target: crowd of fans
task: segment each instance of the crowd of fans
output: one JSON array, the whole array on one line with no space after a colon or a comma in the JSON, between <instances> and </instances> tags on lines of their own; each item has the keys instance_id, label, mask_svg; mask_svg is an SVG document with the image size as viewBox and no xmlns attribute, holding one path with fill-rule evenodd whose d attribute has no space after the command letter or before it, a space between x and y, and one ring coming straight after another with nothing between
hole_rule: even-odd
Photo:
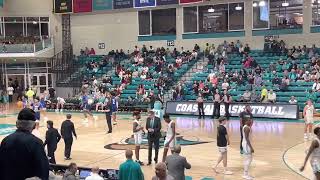
<instances>
[{"instance_id":1,"label":"crowd of fans","mask_svg":"<svg viewBox=\"0 0 320 180\"><path fill-rule=\"evenodd\" d=\"M289 83L296 82L315 82L311 90L306 92L306 97L313 100L314 102L318 99L314 92L319 91L320 87L319 79L320 77L320 61L317 47L314 45L308 49L307 46L287 48L283 41L278 42L274 40L271 44L270 47L266 48L264 53L275 53L281 55L286 55L286 59L279 56L279 60L276 62L271 62L268 68L263 69L255 59L254 57L250 56L250 47L246 44L244 47L240 41L228 43L226 41L216 48L212 45L207 44L205 51L206 57L208 58L209 64L213 66L213 69L203 71L210 73L205 81L184 82L182 81L178 83L173 90L173 100L186 100L185 93L192 91L196 96L200 95L207 98L215 93L217 88L222 92L226 90L229 92L234 91L240 87L245 87L246 91L242 96L238 96L234 101L249 102L268 102L273 103L277 102L276 93L280 91L284 92L288 91ZM243 65L240 71L236 70L232 70L227 72L225 67L228 63L229 55L233 55L238 53L242 58L241 64ZM300 58L309 58L309 63L299 64ZM265 85L272 83L272 87ZM261 92L257 91L261 88Z\"/></svg>"}]
</instances>

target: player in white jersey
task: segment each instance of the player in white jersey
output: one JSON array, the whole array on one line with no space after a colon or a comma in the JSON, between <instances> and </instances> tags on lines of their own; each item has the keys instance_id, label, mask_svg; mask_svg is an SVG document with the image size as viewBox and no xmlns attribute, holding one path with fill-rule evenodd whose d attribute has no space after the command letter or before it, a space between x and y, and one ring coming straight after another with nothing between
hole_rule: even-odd
<instances>
[{"instance_id":1,"label":"player in white jersey","mask_svg":"<svg viewBox=\"0 0 320 180\"><path fill-rule=\"evenodd\" d=\"M143 162L140 161L139 156L140 146L142 142L142 137L144 133L144 128L141 124L141 120L140 122L141 117L140 112L136 111L134 113L133 111L133 116L134 120L133 123L133 130L135 145L135 150L136 162L140 164L141 165L143 165Z\"/></svg>"},{"instance_id":2,"label":"player in white jersey","mask_svg":"<svg viewBox=\"0 0 320 180\"><path fill-rule=\"evenodd\" d=\"M250 180L254 178L249 175L249 170L253 157L254 150L251 143L251 128L252 120L250 119L245 119L244 121L244 125L242 130L243 132L244 137L242 143L244 160L243 165L244 163L244 173L242 177L247 180Z\"/></svg>"},{"instance_id":3,"label":"player in white jersey","mask_svg":"<svg viewBox=\"0 0 320 180\"><path fill-rule=\"evenodd\" d=\"M316 137L312 142L308 152L305 158L303 166L300 169L300 171L303 171L305 167L306 163L311 155L310 162L311 166L313 170L313 172L315 176L315 180L320 180L320 127L316 127L314 130L314 135L315 133Z\"/></svg>"},{"instance_id":4,"label":"player in white jersey","mask_svg":"<svg viewBox=\"0 0 320 180\"><path fill-rule=\"evenodd\" d=\"M164 149L162 162L165 162L169 148L171 149L171 153L173 153L173 149L176 143L176 139L175 122L171 120L169 114L165 114L163 117L165 121L168 125L167 124L167 129L166 136L164 144Z\"/></svg>"},{"instance_id":5,"label":"player in white jersey","mask_svg":"<svg viewBox=\"0 0 320 180\"><path fill-rule=\"evenodd\" d=\"M309 100L308 99L307 104L304 108L303 114L304 116L305 123L304 134L304 138L307 139L308 139L308 130L309 132L309 138L312 138L312 132L314 120L313 121L314 117L314 113L315 109L313 105L311 100Z\"/></svg>"}]
</instances>

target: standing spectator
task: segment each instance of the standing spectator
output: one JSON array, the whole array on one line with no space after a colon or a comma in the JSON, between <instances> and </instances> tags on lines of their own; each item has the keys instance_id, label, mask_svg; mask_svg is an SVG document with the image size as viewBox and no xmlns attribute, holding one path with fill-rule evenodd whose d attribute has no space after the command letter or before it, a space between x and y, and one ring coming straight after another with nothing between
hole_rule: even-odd
<instances>
[{"instance_id":1,"label":"standing spectator","mask_svg":"<svg viewBox=\"0 0 320 180\"><path fill-rule=\"evenodd\" d=\"M78 168L76 164L77 163L70 163L67 170L66 171L63 176L63 179L61 180L79 180L79 179L76 175L77 170L78 172Z\"/></svg>"},{"instance_id":2,"label":"standing spectator","mask_svg":"<svg viewBox=\"0 0 320 180\"><path fill-rule=\"evenodd\" d=\"M203 116L203 119L205 119L204 108L204 100L201 93L199 93L199 95L196 101L197 101L198 107L199 117L197 118L201 119Z\"/></svg>"},{"instance_id":3,"label":"standing spectator","mask_svg":"<svg viewBox=\"0 0 320 180\"><path fill-rule=\"evenodd\" d=\"M229 88L229 82L228 84L227 79L224 79L224 81L221 86L222 88L222 90L228 90Z\"/></svg>"},{"instance_id":4,"label":"standing spectator","mask_svg":"<svg viewBox=\"0 0 320 180\"><path fill-rule=\"evenodd\" d=\"M225 113L224 115L227 119L228 121L230 116L229 110L230 104L232 101L232 97L229 95L227 90L225 90L224 93L223 100L225 108Z\"/></svg>"},{"instance_id":5,"label":"standing spectator","mask_svg":"<svg viewBox=\"0 0 320 180\"><path fill-rule=\"evenodd\" d=\"M64 138L65 146L65 150L64 152L65 160L71 160L70 156L71 154L71 150L73 142L73 137L74 135L77 140L77 136L75 131L74 124L71 120L72 116L71 114L67 114L66 116L67 120L64 121L61 126L61 133L63 140Z\"/></svg>"},{"instance_id":6,"label":"standing spectator","mask_svg":"<svg viewBox=\"0 0 320 180\"><path fill-rule=\"evenodd\" d=\"M96 54L94 49L92 47L89 53L89 55L95 55Z\"/></svg>"},{"instance_id":7,"label":"standing spectator","mask_svg":"<svg viewBox=\"0 0 320 180\"><path fill-rule=\"evenodd\" d=\"M155 168L155 170L156 176L152 177L152 180L174 180L176 179L171 176L167 174L167 167L165 163L161 162L162 163L158 163Z\"/></svg>"},{"instance_id":8,"label":"standing spectator","mask_svg":"<svg viewBox=\"0 0 320 180\"><path fill-rule=\"evenodd\" d=\"M49 159L49 162L52 164L56 164L55 157L55 155L54 154L57 148L57 145L61 138L61 136L58 131L58 130L53 127L53 122L51 121L47 121L47 127L48 129L46 133L46 138L44 143L44 147L47 146L47 150Z\"/></svg>"},{"instance_id":9,"label":"standing spectator","mask_svg":"<svg viewBox=\"0 0 320 180\"><path fill-rule=\"evenodd\" d=\"M48 89L50 98L51 99L55 97L55 89L54 88L50 88Z\"/></svg>"},{"instance_id":10,"label":"standing spectator","mask_svg":"<svg viewBox=\"0 0 320 180\"><path fill-rule=\"evenodd\" d=\"M233 173L227 170L227 148L230 143L228 132L225 126L226 126L226 118L222 117L220 118L219 119L219 124L220 124L217 129L217 144L220 155L218 159L217 163L213 168L216 173L217 173L217 166L221 163L219 162L223 161L224 170L224 174L226 175L230 175L233 174Z\"/></svg>"},{"instance_id":11,"label":"standing spectator","mask_svg":"<svg viewBox=\"0 0 320 180\"><path fill-rule=\"evenodd\" d=\"M86 179L84 180L104 180L104 178L102 178L99 174L99 170L100 172L99 167L93 167L91 171L92 171L90 176L86 177Z\"/></svg>"},{"instance_id":12,"label":"standing spectator","mask_svg":"<svg viewBox=\"0 0 320 180\"><path fill-rule=\"evenodd\" d=\"M8 94L9 98L9 103L12 103L13 97L14 87L13 89L12 85L9 85L7 89Z\"/></svg>"},{"instance_id":13,"label":"standing spectator","mask_svg":"<svg viewBox=\"0 0 320 180\"><path fill-rule=\"evenodd\" d=\"M119 180L144 180L144 176L140 166L139 163L133 161L132 156L133 158L133 154L132 150L126 150L125 155L127 160L125 161L127 162L122 163L119 168Z\"/></svg>"},{"instance_id":14,"label":"standing spectator","mask_svg":"<svg viewBox=\"0 0 320 180\"><path fill-rule=\"evenodd\" d=\"M220 104L222 100L221 96L218 89L216 89L216 91L213 97L214 104L214 108L212 117L215 118L215 117L218 118L220 117Z\"/></svg>"},{"instance_id":15,"label":"standing spectator","mask_svg":"<svg viewBox=\"0 0 320 180\"><path fill-rule=\"evenodd\" d=\"M246 54L249 54L251 50L250 49L249 45L247 44L245 44L244 51Z\"/></svg>"},{"instance_id":16,"label":"standing spectator","mask_svg":"<svg viewBox=\"0 0 320 180\"><path fill-rule=\"evenodd\" d=\"M16 122L17 130L13 134L9 135L2 140L0 147L0 172L2 180L21 180L32 177L37 177L41 179L48 179L49 173L49 164L43 146L43 142L38 138L31 134L31 132L35 125L35 113L32 109L24 108L19 112L17 121Z\"/></svg>"},{"instance_id":17,"label":"standing spectator","mask_svg":"<svg viewBox=\"0 0 320 180\"><path fill-rule=\"evenodd\" d=\"M269 92L267 97L268 101L268 102L273 103L277 102L276 101L276 95L273 91L272 88Z\"/></svg>"},{"instance_id":18,"label":"standing spectator","mask_svg":"<svg viewBox=\"0 0 320 180\"><path fill-rule=\"evenodd\" d=\"M182 156L180 156L181 151L181 147L180 145L176 145L174 148L174 153L166 158L166 162L168 171L168 174L174 178L174 180L185 180L185 169L191 169L191 165L187 162L186 158Z\"/></svg>"},{"instance_id":19,"label":"standing spectator","mask_svg":"<svg viewBox=\"0 0 320 180\"><path fill-rule=\"evenodd\" d=\"M156 164L158 162L158 158L159 146L161 135L161 122L160 118L156 117L154 111L149 111L149 116L147 119L146 125L146 129L148 132L148 164L146 165L150 165L151 164L152 154L152 147L154 144L155 154L154 160Z\"/></svg>"}]
</instances>

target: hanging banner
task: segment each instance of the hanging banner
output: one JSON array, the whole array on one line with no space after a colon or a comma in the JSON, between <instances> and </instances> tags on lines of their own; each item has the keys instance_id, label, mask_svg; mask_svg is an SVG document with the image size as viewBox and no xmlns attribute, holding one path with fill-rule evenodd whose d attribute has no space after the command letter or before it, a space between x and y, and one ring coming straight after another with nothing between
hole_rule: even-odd
<instances>
[{"instance_id":1,"label":"hanging banner","mask_svg":"<svg viewBox=\"0 0 320 180\"><path fill-rule=\"evenodd\" d=\"M92 0L73 0L73 12L76 13L91 12L92 12Z\"/></svg>"},{"instance_id":2,"label":"hanging banner","mask_svg":"<svg viewBox=\"0 0 320 180\"><path fill-rule=\"evenodd\" d=\"M93 9L94 11L105 10L112 10L113 6L112 4L112 0L93 0Z\"/></svg>"},{"instance_id":3,"label":"hanging banner","mask_svg":"<svg viewBox=\"0 0 320 180\"><path fill-rule=\"evenodd\" d=\"M133 8L133 0L113 0L113 8L116 9L132 8Z\"/></svg>"},{"instance_id":4,"label":"hanging banner","mask_svg":"<svg viewBox=\"0 0 320 180\"><path fill-rule=\"evenodd\" d=\"M4 0L0 0L0 7L3 7L4 3Z\"/></svg>"},{"instance_id":5,"label":"hanging banner","mask_svg":"<svg viewBox=\"0 0 320 180\"><path fill-rule=\"evenodd\" d=\"M180 0L180 4L189 4L196 3L203 2L203 0Z\"/></svg>"},{"instance_id":6,"label":"hanging banner","mask_svg":"<svg viewBox=\"0 0 320 180\"><path fill-rule=\"evenodd\" d=\"M139 8L150 7L154 7L156 6L155 2L156 4L155 0L135 0L135 8Z\"/></svg>"},{"instance_id":7,"label":"hanging banner","mask_svg":"<svg viewBox=\"0 0 320 180\"><path fill-rule=\"evenodd\" d=\"M73 0L54 0L54 12L57 13L72 13L73 11Z\"/></svg>"},{"instance_id":8,"label":"hanging banner","mask_svg":"<svg viewBox=\"0 0 320 180\"><path fill-rule=\"evenodd\" d=\"M157 6L162 5L170 5L179 4L179 0L157 0L156 4Z\"/></svg>"}]
</instances>

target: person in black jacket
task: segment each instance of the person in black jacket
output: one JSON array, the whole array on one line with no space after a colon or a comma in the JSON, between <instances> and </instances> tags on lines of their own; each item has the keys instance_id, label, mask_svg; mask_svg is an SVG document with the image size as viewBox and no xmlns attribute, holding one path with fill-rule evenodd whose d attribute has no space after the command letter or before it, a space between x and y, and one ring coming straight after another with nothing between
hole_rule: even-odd
<instances>
[{"instance_id":1,"label":"person in black jacket","mask_svg":"<svg viewBox=\"0 0 320 180\"><path fill-rule=\"evenodd\" d=\"M43 146L43 142L38 138L31 134L31 132L35 126L35 112L29 108L25 108L20 111L16 123L17 129L14 133L4 138L0 146L0 180L20 180L28 178L37 177L44 180L49 178L49 163L44 150Z\"/></svg>"},{"instance_id":2,"label":"person in black jacket","mask_svg":"<svg viewBox=\"0 0 320 180\"><path fill-rule=\"evenodd\" d=\"M63 140L64 138L65 146L65 150L64 152L65 160L70 160L71 150L73 142L73 137L74 135L76 139L77 137L75 130L74 125L74 124L71 120L72 116L71 114L67 114L66 116L67 120L64 121L61 126L61 133Z\"/></svg>"},{"instance_id":3,"label":"person in black jacket","mask_svg":"<svg viewBox=\"0 0 320 180\"><path fill-rule=\"evenodd\" d=\"M46 138L44 144L44 148L47 144L47 152L50 164L56 164L55 157L55 155L54 154L57 148L57 145L61 138L61 136L58 131L57 129L53 128L53 122L51 121L47 121L47 127L48 129L46 133Z\"/></svg>"},{"instance_id":4,"label":"person in black jacket","mask_svg":"<svg viewBox=\"0 0 320 180\"><path fill-rule=\"evenodd\" d=\"M156 117L154 111L149 111L149 116L147 119L146 125L146 129L148 132L148 137L147 135L148 141L148 164L146 165L151 165L152 153L152 147L154 144L155 154L154 160L156 164L158 161L159 143L161 136L161 131L160 133L161 127L161 122L160 118Z\"/></svg>"}]
</instances>

